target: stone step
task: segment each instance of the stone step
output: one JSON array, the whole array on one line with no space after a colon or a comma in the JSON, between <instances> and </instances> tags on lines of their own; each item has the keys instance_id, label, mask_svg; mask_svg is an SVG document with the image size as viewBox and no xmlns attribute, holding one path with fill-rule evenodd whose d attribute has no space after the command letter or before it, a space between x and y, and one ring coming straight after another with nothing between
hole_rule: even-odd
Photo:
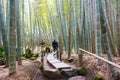
<instances>
[{"instance_id":1,"label":"stone step","mask_svg":"<svg viewBox=\"0 0 120 80\"><path fill-rule=\"evenodd\" d=\"M78 75L76 70L74 69L70 69L72 68L68 69L61 69L61 71L62 75L63 75L69 78L70 77Z\"/></svg>"},{"instance_id":2,"label":"stone step","mask_svg":"<svg viewBox=\"0 0 120 80\"><path fill-rule=\"evenodd\" d=\"M75 77L71 77L67 80L83 80L87 79L83 76L73 76Z\"/></svg>"}]
</instances>

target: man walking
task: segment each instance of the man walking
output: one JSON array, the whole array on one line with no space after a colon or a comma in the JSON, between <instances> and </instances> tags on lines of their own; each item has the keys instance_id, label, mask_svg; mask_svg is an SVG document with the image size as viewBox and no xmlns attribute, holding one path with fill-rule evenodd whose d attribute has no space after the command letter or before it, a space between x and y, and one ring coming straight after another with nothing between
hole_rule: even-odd
<instances>
[{"instance_id":1,"label":"man walking","mask_svg":"<svg viewBox=\"0 0 120 80\"><path fill-rule=\"evenodd\" d=\"M52 43L53 51L55 52L58 48L58 42L54 40Z\"/></svg>"}]
</instances>

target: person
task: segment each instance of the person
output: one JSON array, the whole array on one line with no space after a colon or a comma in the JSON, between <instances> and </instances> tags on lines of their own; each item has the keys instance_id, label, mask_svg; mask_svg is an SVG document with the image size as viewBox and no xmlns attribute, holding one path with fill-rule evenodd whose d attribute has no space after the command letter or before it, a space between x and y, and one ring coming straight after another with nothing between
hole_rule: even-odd
<instances>
[{"instance_id":1,"label":"person","mask_svg":"<svg viewBox=\"0 0 120 80\"><path fill-rule=\"evenodd\" d=\"M55 39L52 43L53 51L55 52L58 48L58 43Z\"/></svg>"}]
</instances>

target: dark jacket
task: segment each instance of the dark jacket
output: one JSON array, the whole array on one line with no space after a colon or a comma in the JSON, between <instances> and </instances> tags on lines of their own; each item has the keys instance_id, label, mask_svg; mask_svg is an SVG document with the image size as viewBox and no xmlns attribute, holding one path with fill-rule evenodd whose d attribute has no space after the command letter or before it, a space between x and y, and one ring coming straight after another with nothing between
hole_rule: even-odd
<instances>
[{"instance_id":1,"label":"dark jacket","mask_svg":"<svg viewBox=\"0 0 120 80\"><path fill-rule=\"evenodd\" d=\"M52 43L53 48L58 48L58 42L54 40Z\"/></svg>"}]
</instances>

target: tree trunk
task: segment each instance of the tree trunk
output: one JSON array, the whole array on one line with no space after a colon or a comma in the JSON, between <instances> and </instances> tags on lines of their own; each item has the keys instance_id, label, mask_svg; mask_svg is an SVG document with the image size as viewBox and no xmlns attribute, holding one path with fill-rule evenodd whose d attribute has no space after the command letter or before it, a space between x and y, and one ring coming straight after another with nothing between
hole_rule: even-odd
<instances>
[{"instance_id":1,"label":"tree trunk","mask_svg":"<svg viewBox=\"0 0 120 80\"><path fill-rule=\"evenodd\" d=\"M119 4L120 6L120 1L118 0L116 0L116 21L117 33L117 48L119 56L120 56L120 8Z\"/></svg>"},{"instance_id":2,"label":"tree trunk","mask_svg":"<svg viewBox=\"0 0 120 80\"><path fill-rule=\"evenodd\" d=\"M12 73L16 72L16 27L15 22L16 24L15 15L15 0L10 0L10 19L9 32L9 74L14 74Z\"/></svg>"},{"instance_id":3,"label":"tree trunk","mask_svg":"<svg viewBox=\"0 0 120 80\"><path fill-rule=\"evenodd\" d=\"M1 29L0 30L2 34L2 38L3 44L5 51L5 55L6 67L8 67L8 55L9 51L8 48L8 44L7 33L6 29L8 28L4 25L4 20L3 15L4 17L2 10L2 4L0 0L0 27Z\"/></svg>"},{"instance_id":4,"label":"tree trunk","mask_svg":"<svg viewBox=\"0 0 120 80\"><path fill-rule=\"evenodd\" d=\"M22 55L21 48L22 48L21 41L21 31L20 20L20 16L19 12L20 14L19 9L19 2L20 1L16 0L16 19L17 33L17 53L18 65L22 65L22 60L21 59Z\"/></svg>"}]
</instances>

